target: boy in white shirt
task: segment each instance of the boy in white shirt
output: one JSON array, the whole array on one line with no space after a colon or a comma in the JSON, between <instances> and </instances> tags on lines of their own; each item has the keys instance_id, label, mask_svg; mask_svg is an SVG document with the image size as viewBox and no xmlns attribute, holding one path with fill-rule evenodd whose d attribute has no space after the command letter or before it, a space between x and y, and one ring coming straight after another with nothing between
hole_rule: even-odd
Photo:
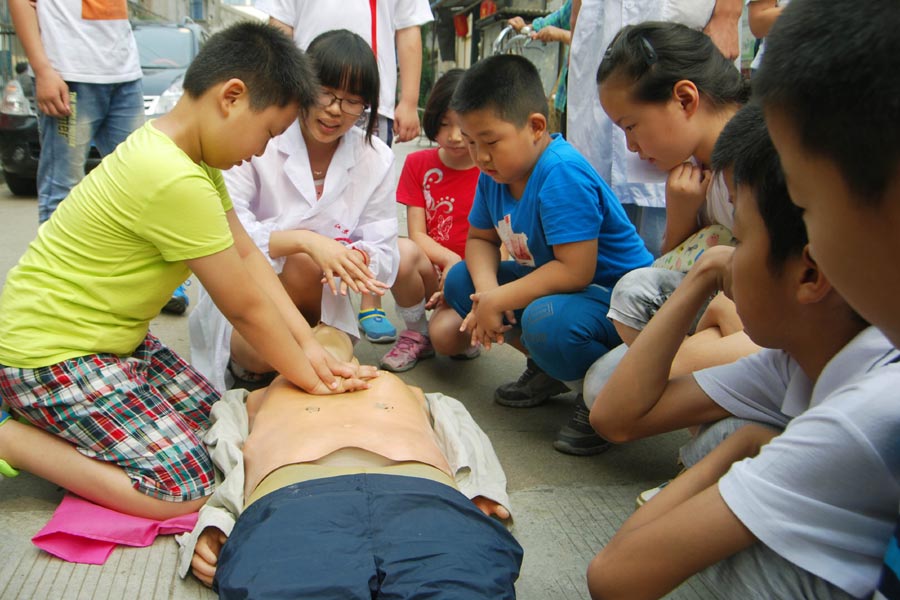
<instances>
[{"instance_id":1,"label":"boy in white shirt","mask_svg":"<svg viewBox=\"0 0 900 600\"><path fill-rule=\"evenodd\" d=\"M864 0L848 10L846 5L820 1L794 0L780 15L767 40L767 51L753 85L764 107L767 123L786 175L792 199L802 210L817 259L850 304L888 336L895 345L900 344L900 316L896 302L900 288L896 259L900 252L898 180L898 139L900 81L896 76L900 44L900 6L888 0ZM885 567L876 597L900 598L900 554L896 533L887 545ZM896 409L897 388L886 388L882 401ZM896 432L892 446L896 449Z\"/></svg>"},{"instance_id":2,"label":"boy in white shirt","mask_svg":"<svg viewBox=\"0 0 900 600\"><path fill-rule=\"evenodd\" d=\"M682 457L688 466L708 450L708 454L670 484L629 519L589 566L588 582L593 597L660 597L695 572L722 597L848 598L862 596L874 588L881 552L893 526L900 489L895 475L900 469L900 461L891 448L900 425L884 395L900 384L897 354L879 331L869 327L831 287L806 245L801 215L785 193L771 193L785 185L760 109L752 104L737 114L723 132L740 130L744 148L734 161L736 249L710 248L630 349L595 403L592 423L608 438L635 437L717 419L730 413L759 422L741 427L722 442L718 424L701 434ZM668 367L689 324L689 308L720 289L730 293L751 338L762 346L781 349L785 352L764 351L736 363L669 380ZM629 377L634 391L626 398L615 398ZM780 436L778 431L780 415L795 416ZM614 417L615 405L627 414ZM759 177L768 171L779 177Z\"/></svg>"}]
</instances>

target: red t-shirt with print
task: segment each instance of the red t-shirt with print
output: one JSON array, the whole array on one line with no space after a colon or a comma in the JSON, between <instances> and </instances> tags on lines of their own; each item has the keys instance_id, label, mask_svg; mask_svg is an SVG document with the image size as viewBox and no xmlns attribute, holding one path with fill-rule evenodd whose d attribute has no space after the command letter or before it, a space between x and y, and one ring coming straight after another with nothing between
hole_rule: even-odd
<instances>
[{"instance_id":1,"label":"red t-shirt with print","mask_svg":"<svg viewBox=\"0 0 900 600\"><path fill-rule=\"evenodd\" d=\"M475 166L465 170L458 170L448 167L440 160L437 148L418 151L407 156L399 181L396 196L399 203L409 206L421 207L425 209L426 217L426 231L431 238L464 258L465 254L465 245L469 228L468 217L473 201L480 170Z\"/></svg>"}]
</instances>

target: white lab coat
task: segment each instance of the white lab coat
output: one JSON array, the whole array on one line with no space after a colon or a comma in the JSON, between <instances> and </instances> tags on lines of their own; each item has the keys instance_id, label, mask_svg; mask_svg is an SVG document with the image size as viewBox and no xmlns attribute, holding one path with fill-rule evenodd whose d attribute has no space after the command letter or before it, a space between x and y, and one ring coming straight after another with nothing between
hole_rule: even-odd
<instances>
[{"instance_id":1,"label":"white lab coat","mask_svg":"<svg viewBox=\"0 0 900 600\"><path fill-rule=\"evenodd\" d=\"M624 26L653 20L679 22L697 29L703 29L708 22L716 0L583 0L571 46L568 85L568 120L578 126L569 128L569 140L589 161L617 195L622 203L651 207L665 207L665 174L649 164L642 163L636 154L627 149L624 133L610 121L600 104L596 80L597 71L606 49L617 32Z\"/></svg>"},{"instance_id":2,"label":"white lab coat","mask_svg":"<svg viewBox=\"0 0 900 600\"><path fill-rule=\"evenodd\" d=\"M279 274L286 260L269 258L269 240L272 232L296 229L305 229L336 239L366 252L370 258L369 267L377 279L389 286L393 284L399 264L397 207L394 195L393 154L389 147L374 136L370 146L360 128L352 127L341 139L327 172L322 197L317 199L307 151L299 126L296 121L281 135L271 141L264 154L223 173L237 215L251 237ZM199 300L190 317L191 356L193 365L210 380L217 389L224 391L232 382L227 371L232 327L202 287ZM321 321L358 338L357 321L349 297L335 296L325 288L322 303Z\"/></svg>"}]
</instances>

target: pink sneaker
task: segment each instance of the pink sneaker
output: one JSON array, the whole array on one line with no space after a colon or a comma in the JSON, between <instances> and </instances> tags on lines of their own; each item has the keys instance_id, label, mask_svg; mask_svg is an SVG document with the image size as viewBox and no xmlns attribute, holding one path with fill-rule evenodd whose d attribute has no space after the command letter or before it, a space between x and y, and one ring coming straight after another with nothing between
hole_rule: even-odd
<instances>
[{"instance_id":1,"label":"pink sneaker","mask_svg":"<svg viewBox=\"0 0 900 600\"><path fill-rule=\"evenodd\" d=\"M405 330L400 333L398 340L394 347L382 357L379 364L381 368L394 372L402 372L412 369L420 359L433 357L435 353L429 338L412 330Z\"/></svg>"}]
</instances>

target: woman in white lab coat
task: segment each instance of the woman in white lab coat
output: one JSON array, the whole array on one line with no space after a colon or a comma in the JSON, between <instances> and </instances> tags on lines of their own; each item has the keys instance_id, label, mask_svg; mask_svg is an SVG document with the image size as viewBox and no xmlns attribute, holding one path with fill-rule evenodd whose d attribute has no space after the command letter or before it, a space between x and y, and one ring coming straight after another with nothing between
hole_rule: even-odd
<instances>
[{"instance_id":1,"label":"woman in white lab coat","mask_svg":"<svg viewBox=\"0 0 900 600\"><path fill-rule=\"evenodd\" d=\"M393 283L399 263L397 244L398 220L394 197L393 154L372 132L377 118L379 87L377 67L372 50L361 37L343 29L324 33L311 42L307 52L314 61L322 88L317 106L304 113L286 132L270 141L264 154L223 173L236 213L249 234L271 262L292 299L309 323L324 322L358 338L357 320L348 293L353 292L383 294ZM209 378L218 390L230 387L234 375L251 381L272 370L218 311L204 291L190 317L192 364ZM369 117L366 131L353 126L367 108Z\"/></svg>"}]
</instances>

